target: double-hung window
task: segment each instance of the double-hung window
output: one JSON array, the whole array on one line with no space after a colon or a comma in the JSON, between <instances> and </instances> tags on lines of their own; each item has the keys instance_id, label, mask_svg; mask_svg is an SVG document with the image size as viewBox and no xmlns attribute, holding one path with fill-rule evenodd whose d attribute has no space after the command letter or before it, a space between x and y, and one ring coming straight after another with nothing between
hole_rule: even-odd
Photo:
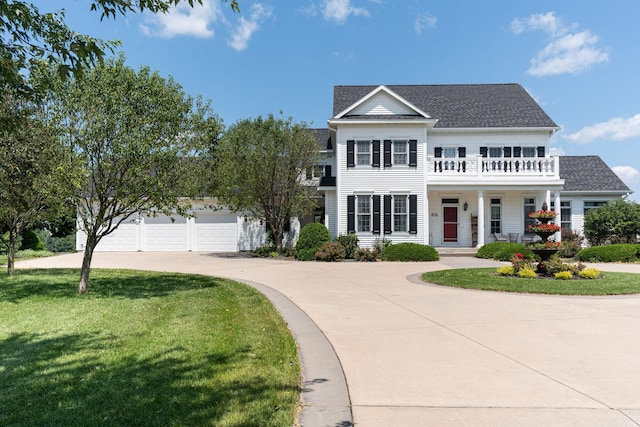
<instances>
[{"instance_id":1,"label":"double-hung window","mask_svg":"<svg viewBox=\"0 0 640 427\"><path fill-rule=\"evenodd\" d=\"M528 231L528 227L535 224L536 220L529 217L529 214L536 211L535 202L535 198L524 198L524 229L526 234Z\"/></svg>"},{"instance_id":2,"label":"double-hung window","mask_svg":"<svg viewBox=\"0 0 640 427\"><path fill-rule=\"evenodd\" d=\"M407 145L408 141L404 140L394 140L392 145L393 149L393 165L408 165L408 147Z\"/></svg>"},{"instance_id":3,"label":"double-hung window","mask_svg":"<svg viewBox=\"0 0 640 427\"><path fill-rule=\"evenodd\" d=\"M393 198L393 232L408 232L408 209L407 196L402 196L395 195Z\"/></svg>"},{"instance_id":4,"label":"double-hung window","mask_svg":"<svg viewBox=\"0 0 640 427\"><path fill-rule=\"evenodd\" d=\"M572 223L571 218L572 216L571 201L561 201L560 218L560 225L563 230L572 230ZM551 202L551 207L552 211L555 207L555 204L553 200Z\"/></svg>"},{"instance_id":5,"label":"double-hung window","mask_svg":"<svg viewBox=\"0 0 640 427\"><path fill-rule=\"evenodd\" d=\"M586 215L589 210L598 208L606 204L608 202L604 201L584 201L584 214Z\"/></svg>"},{"instance_id":6,"label":"double-hung window","mask_svg":"<svg viewBox=\"0 0 640 427\"><path fill-rule=\"evenodd\" d=\"M357 196L357 210L356 214L357 218L357 232L366 232L371 231L371 197L362 195L363 196Z\"/></svg>"},{"instance_id":7,"label":"double-hung window","mask_svg":"<svg viewBox=\"0 0 640 427\"><path fill-rule=\"evenodd\" d=\"M522 147L522 157L530 157L528 158L535 157L536 155L536 148L534 147Z\"/></svg>"},{"instance_id":8,"label":"double-hung window","mask_svg":"<svg viewBox=\"0 0 640 427\"><path fill-rule=\"evenodd\" d=\"M357 141L356 144L357 155L356 156L356 164L360 166L367 165L371 165L371 141Z\"/></svg>"}]
</instances>

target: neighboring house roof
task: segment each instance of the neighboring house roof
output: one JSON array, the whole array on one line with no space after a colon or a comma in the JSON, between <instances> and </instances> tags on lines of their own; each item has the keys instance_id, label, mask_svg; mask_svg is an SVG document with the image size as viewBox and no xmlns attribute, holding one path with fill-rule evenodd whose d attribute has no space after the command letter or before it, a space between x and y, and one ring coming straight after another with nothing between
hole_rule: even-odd
<instances>
[{"instance_id":1,"label":"neighboring house roof","mask_svg":"<svg viewBox=\"0 0 640 427\"><path fill-rule=\"evenodd\" d=\"M540 127L557 128L557 124L552 120L520 84L457 84L455 85L388 85L385 87L432 117L438 121L434 128ZM334 95L333 116L340 114L379 87L371 85L361 86L349 86L339 85L334 87ZM362 119L380 119L380 117L362 115L355 117L346 114L341 119L357 118ZM410 117L422 118L418 115Z\"/></svg>"},{"instance_id":2,"label":"neighboring house roof","mask_svg":"<svg viewBox=\"0 0 640 427\"><path fill-rule=\"evenodd\" d=\"M565 180L563 191L582 192L611 192L630 193L632 192L629 188L606 164L599 156L561 156L559 160L560 164L559 170L560 178Z\"/></svg>"},{"instance_id":3,"label":"neighboring house roof","mask_svg":"<svg viewBox=\"0 0 640 427\"><path fill-rule=\"evenodd\" d=\"M311 130L316 133L315 134L316 139L321 150L329 150L333 149L329 129L327 128L316 128Z\"/></svg>"}]
</instances>

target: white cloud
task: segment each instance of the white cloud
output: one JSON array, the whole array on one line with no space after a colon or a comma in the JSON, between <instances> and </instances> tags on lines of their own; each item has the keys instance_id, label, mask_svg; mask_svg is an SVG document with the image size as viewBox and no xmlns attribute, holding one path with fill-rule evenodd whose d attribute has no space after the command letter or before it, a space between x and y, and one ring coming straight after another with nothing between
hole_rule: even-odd
<instances>
[{"instance_id":1,"label":"white cloud","mask_svg":"<svg viewBox=\"0 0 640 427\"><path fill-rule=\"evenodd\" d=\"M310 2L307 6L299 8L298 11L306 15L311 16L316 16L318 12L317 9L316 4L312 2Z\"/></svg>"},{"instance_id":2,"label":"white cloud","mask_svg":"<svg viewBox=\"0 0 640 427\"><path fill-rule=\"evenodd\" d=\"M147 36L151 36L167 38L172 38L176 36L191 36L201 38L208 38L213 36L214 32L209 26L219 18L220 11L218 0L203 0L202 4L194 3L194 7L190 7L187 2L183 2L172 8L165 14L159 13L157 14L145 13L144 23L140 26L142 30Z\"/></svg>"},{"instance_id":3,"label":"white cloud","mask_svg":"<svg viewBox=\"0 0 640 427\"><path fill-rule=\"evenodd\" d=\"M369 17L370 15L366 9L362 8L353 7L350 0L324 0L323 5L323 15L326 20L331 20L339 24L343 23L348 19L350 15L359 16L364 16Z\"/></svg>"},{"instance_id":4,"label":"white cloud","mask_svg":"<svg viewBox=\"0 0 640 427\"><path fill-rule=\"evenodd\" d=\"M596 45L599 40L598 36L587 30L578 31L578 24L565 25L560 18L556 16L554 12L549 12L545 14L536 14L524 19L515 18L511 23L511 29L514 34L520 34L526 31L542 30L551 38L548 43L531 61L531 66L527 71L530 75L538 76L567 74L565 73L576 74L589 69L592 65L608 61L608 53L600 49Z\"/></svg>"},{"instance_id":5,"label":"white cloud","mask_svg":"<svg viewBox=\"0 0 640 427\"><path fill-rule=\"evenodd\" d=\"M550 147L550 155L555 156L564 156L566 153L564 149L560 147Z\"/></svg>"},{"instance_id":6,"label":"white cloud","mask_svg":"<svg viewBox=\"0 0 640 427\"><path fill-rule=\"evenodd\" d=\"M587 143L597 139L610 139L616 141L620 141L636 137L640 137L640 113L630 118L613 118L605 122L597 123L593 125L585 127L574 133L564 136L564 138L577 143Z\"/></svg>"},{"instance_id":7,"label":"white cloud","mask_svg":"<svg viewBox=\"0 0 640 427\"><path fill-rule=\"evenodd\" d=\"M437 21L437 17L429 13L421 13L417 15L414 25L415 33L420 34L426 29L431 28L435 28Z\"/></svg>"},{"instance_id":8,"label":"white cloud","mask_svg":"<svg viewBox=\"0 0 640 427\"><path fill-rule=\"evenodd\" d=\"M640 182L640 171L631 166L616 166L611 168L618 176L621 180L628 184L631 183Z\"/></svg>"},{"instance_id":9,"label":"white cloud","mask_svg":"<svg viewBox=\"0 0 640 427\"><path fill-rule=\"evenodd\" d=\"M258 30L261 23L266 19L272 16L273 12L270 6L263 5L259 3L251 5L249 18L241 17L238 22L237 26L234 30L230 40L228 42L229 46L238 51L244 50L248 47L248 43L253 34Z\"/></svg>"}]
</instances>

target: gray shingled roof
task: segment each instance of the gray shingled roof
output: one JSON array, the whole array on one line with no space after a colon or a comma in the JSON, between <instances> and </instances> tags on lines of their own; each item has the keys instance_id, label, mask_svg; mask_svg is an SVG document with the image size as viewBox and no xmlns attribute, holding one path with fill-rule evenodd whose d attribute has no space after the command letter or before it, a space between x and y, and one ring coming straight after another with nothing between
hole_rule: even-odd
<instances>
[{"instance_id":1,"label":"gray shingled roof","mask_svg":"<svg viewBox=\"0 0 640 427\"><path fill-rule=\"evenodd\" d=\"M332 143L330 137L329 128L315 128L311 129L315 134L316 139L321 150L325 150L332 149Z\"/></svg>"},{"instance_id":2,"label":"gray shingled roof","mask_svg":"<svg viewBox=\"0 0 640 427\"><path fill-rule=\"evenodd\" d=\"M520 84L460 84L458 85L387 85L386 87L438 121L435 128L514 127L558 127ZM378 87L373 85L361 86L339 86L334 86L334 98L333 113L334 117ZM359 116L365 120L368 116Z\"/></svg>"},{"instance_id":3,"label":"gray shingled roof","mask_svg":"<svg viewBox=\"0 0 640 427\"><path fill-rule=\"evenodd\" d=\"M564 191L588 192L609 191L622 193L631 191L627 186L606 164L599 156L560 156L560 178L565 180Z\"/></svg>"}]
</instances>

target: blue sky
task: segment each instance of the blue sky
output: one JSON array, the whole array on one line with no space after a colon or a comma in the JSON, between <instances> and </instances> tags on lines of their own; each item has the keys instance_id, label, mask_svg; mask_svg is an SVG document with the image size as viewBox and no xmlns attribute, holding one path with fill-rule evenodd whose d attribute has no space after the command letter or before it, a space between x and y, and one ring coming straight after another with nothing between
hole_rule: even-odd
<instances>
[{"instance_id":1,"label":"blue sky","mask_svg":"<svg viewBox=\"0 0 640 427\"><path fill-rule=\"evenodd\" d=\"M141 14L100 21L99 14L89 11L90 0L42 0L33 2L43 11L66 10L67 22L74 30L108 40L122 40L121 50L133 68L145 64L180 83L189 94L211 99L214 110L229 124L243 118L280 112L316 127L324 127L332 112L332 91L335 84L363 84L521 83L562 129L551 139L554 152L565 155L599 155L635 192L631 199L640 199L640 1L620 0L604 3L591 0L537 1L490 0L484 1L442 0L266 0L257 2L240 0L241 13L236 13L218 0L203 0L203 5L193 9L181 6L164 15Z\"/></svg>"}]
</instances>

